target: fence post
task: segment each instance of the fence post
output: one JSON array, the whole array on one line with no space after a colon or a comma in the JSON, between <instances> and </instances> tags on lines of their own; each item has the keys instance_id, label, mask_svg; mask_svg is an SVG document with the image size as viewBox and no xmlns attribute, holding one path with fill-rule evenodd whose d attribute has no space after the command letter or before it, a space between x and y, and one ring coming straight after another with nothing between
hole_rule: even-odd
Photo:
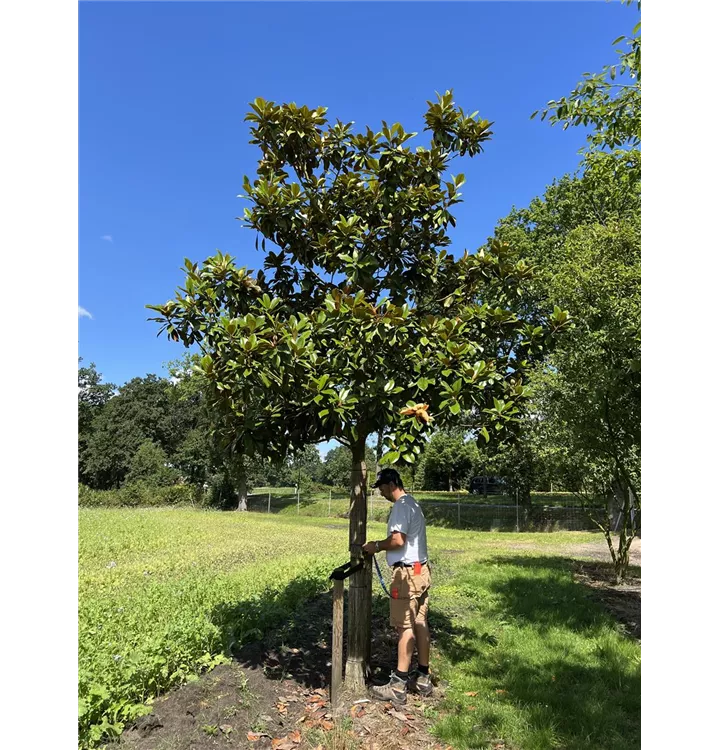
<instances>
[{"instance_id":1,"label":"fence post","mask_svg":"<svg viewBox=\"0 0 718 750\"><path fill-rule=\"evenodd\" d=\"M300 492L299 488L299 484L297 484L296 487L297 508L297 514L299 515Z\"/></svg>"},{"instance_id":2,"label":"fence post","mask_svg":"<svg viewBox=\"0 0 718 750\"><path fill-rule=\"evenodd\" d=\"M519 512L518 493L518 488L515 492L516 504L516 532L519 532Z\"/></svg>"},{"instance_id":3,"label":"fence post","mask_svg":"<svg viewBox=\"0 0 718 750\"><path fill-rule=\"evenodd\" d=\"M460 529L461 523L461 496L457 494L457 501L458 517L458 521L457 525Z\"/></svg>"},{"instance_id":4,"label":"fence post","mask_svg":"<svg viewBox=\"0 0 718 750\"><path fill-rule=\"evenodd\" d=\"M329 501L328 512L328 516L331 516L331 502L332 494L332 490L330 487L329 494Z\"/></svg>"},{"instance_id":5,"label":"fence post","mask_svg":"<svg viewBox=\"0 0 718 750\"><path fill-rule=\"evenodd\" d=\"M270 488L268 495L268 509L267 511L268 515L270 513L271 501L271 490Z\"/></svg>"}]
</instances>

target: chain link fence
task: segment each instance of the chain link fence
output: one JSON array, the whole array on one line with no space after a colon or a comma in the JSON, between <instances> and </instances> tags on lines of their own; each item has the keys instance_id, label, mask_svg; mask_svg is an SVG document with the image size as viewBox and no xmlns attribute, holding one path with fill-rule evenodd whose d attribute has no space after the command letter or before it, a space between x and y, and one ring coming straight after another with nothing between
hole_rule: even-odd
<instances>
[{"instance_id":1,"label":"chain link fence","mask_svg":"<svg viewBox=\"0 0 718 750\"><path fill-rule=\"evenodd\" d=\"M575 497L568 493L532 493L531 506L523 506L504 495L477 496L466 493L417 492L411 493L421 506L428 524L442 527L494 531L526 531L593 530L597 527L591 520L591 511L600 517L603 511L600 507L589 509L576 503ZM349 497L346 491L339 489L302 492L293 487L257 488L248 498L248 509L253 512L333 518L349 518ZM390 505L382 496L371 492L367 498L367 516L370 521L387 521Z\"/></svg>"}]
</instances>

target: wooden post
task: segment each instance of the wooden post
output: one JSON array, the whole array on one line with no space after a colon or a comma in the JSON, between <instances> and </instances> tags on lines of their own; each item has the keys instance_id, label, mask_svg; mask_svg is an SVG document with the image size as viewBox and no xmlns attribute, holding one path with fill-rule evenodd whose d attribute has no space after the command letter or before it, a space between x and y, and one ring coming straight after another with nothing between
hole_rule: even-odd
<instances>
[{"instance_id":1,"label":"wooden post","mask_svg":"<svg viewBox=\"0 0 718 750\"><path fill-rule=\"evenodd\" d=\"M329 494L329 499L328 512L328 516L331 516L331 502L332 494L332 490L330 487Z\"/></svg>"},{"instance_id":2,"label":"wooden post","mask_svg":"<svg viewBox=\"0 0 718 750\"><path fill-rule=\"evenodd\" d=\"M267 512L270 513L271 503L271 488L268 494L268 508Z\"/></svg>"},{"instance_id":3,"label":"wooden post","mask_svg":"<svg viewBox=\"0 0 718 750\"><path fill-rule=\"evenodd\" d=\"M341 689L342 681L343 647L343 621L344 599L344 580L333 580L333 616L332 659L331 692L331 702L333 709L337 705Z\"/></svg>"}]
</instances>

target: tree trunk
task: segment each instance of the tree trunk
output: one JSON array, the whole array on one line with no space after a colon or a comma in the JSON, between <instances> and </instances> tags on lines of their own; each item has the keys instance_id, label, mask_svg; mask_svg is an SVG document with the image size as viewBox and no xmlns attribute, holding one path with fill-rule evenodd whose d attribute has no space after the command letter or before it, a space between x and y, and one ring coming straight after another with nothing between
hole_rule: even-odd
<instances>
[{"instance_id":1,"label":"tree trunk","mask_svg":"<svg viewBox=\"0 0 718 750\"><path fill-rule=\"evenodd\" d=\"M526 486L522 485L519 489L519 497L520 505L525 509L530 509L531 505L531 494L530 489Z\"/></svg>"},{"instance_id":2,"label":"tree trunk","mask_svg":"<svg viewBox=\"0 0 718 750\"><path fill-rule=\"evenodd\" d=\"M619 533L619 539L618 550L614 556L615 580L617 584L621 584L627 574L630 561L630 549L632 542L636 535L636 515L632 511L636 510L637 506L636 500L630 487L618 480L614 484L614 491L617 492L616 499L620 504L620 510L616 529Z\"/></svg>"},{"instance_id":3,"label":"tree trunk","mask_svg":"<svg viewBox=\"0 0 718 750\"><path fill-rule=\"evenodd\" d=\"M348 645L346 669L345 673L347 688L352 691L364 690L370 658L371 638L371 599L372 571L370 558L361 548L366 541L367 499L367 475L365 457L366 437L361 437L352 447L352 483L350 507L350 552L352 565L363 561L365 566L350 577L350 586L348 594Z\"/></svg>"},{"instance_id":4,"label":"tree trunk","mask_svg":"<svg viewBox=\"0 0 718 750\"><path fill-rule=\"evenodd\" d=\"M383 441L384 427L380 427L377 433L376 460L376 470L372 481L376 480L381 469L381 460L383 453ZM373 487L371 488L372 504L372 520L374 520L373 515L373 499L379 492Z\"/></svg>"},{"instance_id":5,"label":"tree trunk","mask_svg":"<svg viewBox=\"0 0 718 750\"><path fill-rule=\"evenodd\" d=\"M384 429L383 427L378 430L377 437L376 459L377 475L381 467L380 466L381 459L383 452L383 437Z\"/></svg>"},{"instance_id":6,"label":"tree trunk","mask_svg":"<svg viewBox=\"0 0 718 750\"><path fill-rule=\"evenodd\" d=\"M244 455L240 455L237 460L237 464L235 469L236 477L237 506L236 511L248 511L247 500L247 485L246 468L244 462Z\"/></svg>"}]
</instances>

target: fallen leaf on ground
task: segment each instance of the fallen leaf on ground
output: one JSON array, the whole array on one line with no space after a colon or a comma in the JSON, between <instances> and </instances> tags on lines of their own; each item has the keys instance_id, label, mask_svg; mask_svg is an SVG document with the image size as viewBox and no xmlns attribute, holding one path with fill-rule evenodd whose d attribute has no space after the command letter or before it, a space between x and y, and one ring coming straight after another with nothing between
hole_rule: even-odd
<instances>
[{"instance_id":1,"label":"fallen leaf on ground","mask_svg":"<svg viewBox=\"0 0 718 750\"><path fill-rule=\"evenodd\" d=\"M477 691L471 691L463 693L468 696L473 697L477 695Z\"/></svg>"},{"instance_id":2,"label":"fallen leaf on ground","mask_svg":"<svg viewBox=\"0 0 718 750\"><path fill-rule=\"evenodd\" d=\"M296 744L299 744L301 741L301 734L299 731L295 730L290 732L289 732L288 736L291 741Z\"/></svg>"},{"instance_id":3,"label":"fallen leaf on ground","mask_svg":"<svg viewBox=\"0 0 718 750\"><path fill-rule=\"evenodd\" d=\"M392 709L388 710L387 713L397 719L401 721L407 721L407 716L404 714L392 708Z\"/></svg>"},{"instance_id":4,"label":"fallen leaf on ground","mask_svg":"<svg viewBox=\"0 0 718 750\"><path fill-rule=\"evenodd\" d=\"M286 735L285 737L277 738L272 739L271 745L273 750L290 750L294 747L294 743Z\"/></svg>"},{"instance_id":5,"label":"fallen leaf on ground","mask_svg":"<svg viewBox=\"0 0 718 750\"><path fill-rule=\"evenodd\" d=\"M250 730L247 734L247 739L250 741L256 741L260 739L262 737L269 737L271 736L267 734L262 732L258 733L251 731Z\"/></svg>"},{"instance_id":6,"label":"fallen leaf on ground","mask_svg":"<svg viewBox=\"0 0 718 750\"><path fill-rule=\"evenodd\" d=\"M496 694L502 695L508 693L509 692L503 689L497 689L496 692Z\"/></svg>"},{"instance_id":7,"label":"fallen leaf on ground","mask_svg":"<svg viewBox=\"0 0 718 750\"><path fill-rule=\"evenodd\" d=\"M321 721L321 725L324 730L328 731L333 730L334 726L333 722L324 720L326 721Z\"/></svg>"}]
</instances>

